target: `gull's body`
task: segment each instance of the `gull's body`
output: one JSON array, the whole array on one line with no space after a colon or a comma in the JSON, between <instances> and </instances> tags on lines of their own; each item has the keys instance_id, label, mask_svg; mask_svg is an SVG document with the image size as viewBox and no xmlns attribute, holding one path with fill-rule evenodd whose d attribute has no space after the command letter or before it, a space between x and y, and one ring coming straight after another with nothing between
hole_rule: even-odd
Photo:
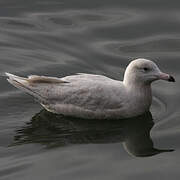
<instances>
[{"instance_id":1,"label":"gull's body","mask_svg":"<svg viewBox=\"0 0 180 180\"><path fill-rule=\"evenodd\" d=\"M39 76L29 76L28 78L24 78L20 77L7 73L5 74L9 77L8 81L16 87L23 90L28 93L35 97L45 109L52 112L65 115L84 118L102 119L111 118L115 119L132 117L133 116L139 115L149 110L150 105L152 100L151 89L151 82L158 79L162 79L172 81L174 81L173 77L161 72L157 66L151 61L143 59L139 59L131 62L127 68L124 77L123 81L114 80L102 75L84 74L80 74L69 76L62 78L58 78ZM151 69L153 73L152 73L147 76L147 72L143 77L143 69L141 73L140 70L142 69L146 67Z\"/></svg>"}]
</instances>

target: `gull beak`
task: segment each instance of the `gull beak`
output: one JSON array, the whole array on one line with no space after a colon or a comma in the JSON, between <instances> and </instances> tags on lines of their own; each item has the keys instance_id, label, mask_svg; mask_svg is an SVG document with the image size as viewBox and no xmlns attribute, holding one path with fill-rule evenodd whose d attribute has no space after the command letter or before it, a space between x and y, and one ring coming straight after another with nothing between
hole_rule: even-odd
<instances>
[{"instance_id":1,"label":"gull beak","mask_svg":"<svg viewBox=\"0 0 180 180\"><path fill-rule=\"evenodd\" d=\"M161 72L158 76L159 79L165 80L171 82L175 82L175 78L172 76L168 74L164 73Z\"/></svg>"}]
</instances>

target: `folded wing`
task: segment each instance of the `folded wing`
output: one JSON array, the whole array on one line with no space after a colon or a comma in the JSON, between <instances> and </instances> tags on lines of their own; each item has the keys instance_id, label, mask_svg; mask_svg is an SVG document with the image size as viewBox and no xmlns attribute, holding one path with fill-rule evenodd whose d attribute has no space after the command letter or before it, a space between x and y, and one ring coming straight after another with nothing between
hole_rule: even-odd
<instances>
[{"instance_id":1,"label":"folded wing","mask_svg":"<svg viewBox=\"0 0 180 180\"><path fill-rule=\"evenodd\" d=\"M27 78L22 77L14 75L9 73L5 73L8 77L7 81L17 88L22 90L36 98L37 100L41 102L45 102L48 101L49 97L48 99L49 94L48 93L51 88L56 84L57 85L61 85L67 83L67 82L62 80L59 78L42 76L32 75Z\"/></svg>"}]
</instances>

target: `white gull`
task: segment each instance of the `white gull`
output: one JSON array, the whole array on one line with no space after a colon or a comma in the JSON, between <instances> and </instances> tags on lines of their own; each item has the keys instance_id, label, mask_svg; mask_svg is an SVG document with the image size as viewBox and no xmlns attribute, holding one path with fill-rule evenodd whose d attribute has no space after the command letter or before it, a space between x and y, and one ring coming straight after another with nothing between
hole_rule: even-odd
<instances>
[{"instance_id":1,"label":"white gull","mask_svg":"<svg viewBox=\"0 0 180 180\"><path fill-rule=\"evenodd\" d=\"M79 74L68 76L61 78L31 75L26 78L21 77L8 73L7 74L9 83L31 95L47 110L54 113L81 118L96 119L114 119L127 118L139 115L149 110L152 101L151 86L152 82L160 79L174 82L175 80L173 77L165 73L161 72L157 65L152 61L145 59L135 59L126 68L123 81L115 80L102 75L86 74Z\"/></svg>"}]
</instances>

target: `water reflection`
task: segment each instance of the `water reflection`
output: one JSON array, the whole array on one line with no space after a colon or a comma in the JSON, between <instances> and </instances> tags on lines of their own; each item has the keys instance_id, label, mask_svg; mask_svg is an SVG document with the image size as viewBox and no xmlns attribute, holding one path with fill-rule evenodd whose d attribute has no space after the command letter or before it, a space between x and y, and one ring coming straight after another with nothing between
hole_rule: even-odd
<instances>
[{"instance_id":1,"label":"water reflection","mask_svg":"<svg viewBox=\"0 0 180 180\"><path fill-rule=\"evenodd\" d=\"M174 151L171 149L161 150L153 147L153 142L150 136L150 131L154 124L151 113L149 112L145 114L135 118L126 119L122 120L95 120L75 119L70 117L66 117L59 115L53 114L44 110L42 110L33 117L30 122L27 122L25 126L18 130L15 136L13 145L17 145L31 143L39 143L44 145L48 148L63 146L70 144L76 144L99 143L111 143L122 142L124 148L129 154L140 157L151 156L164 152L169 152Z\"/></svg>"}]
</instances>

